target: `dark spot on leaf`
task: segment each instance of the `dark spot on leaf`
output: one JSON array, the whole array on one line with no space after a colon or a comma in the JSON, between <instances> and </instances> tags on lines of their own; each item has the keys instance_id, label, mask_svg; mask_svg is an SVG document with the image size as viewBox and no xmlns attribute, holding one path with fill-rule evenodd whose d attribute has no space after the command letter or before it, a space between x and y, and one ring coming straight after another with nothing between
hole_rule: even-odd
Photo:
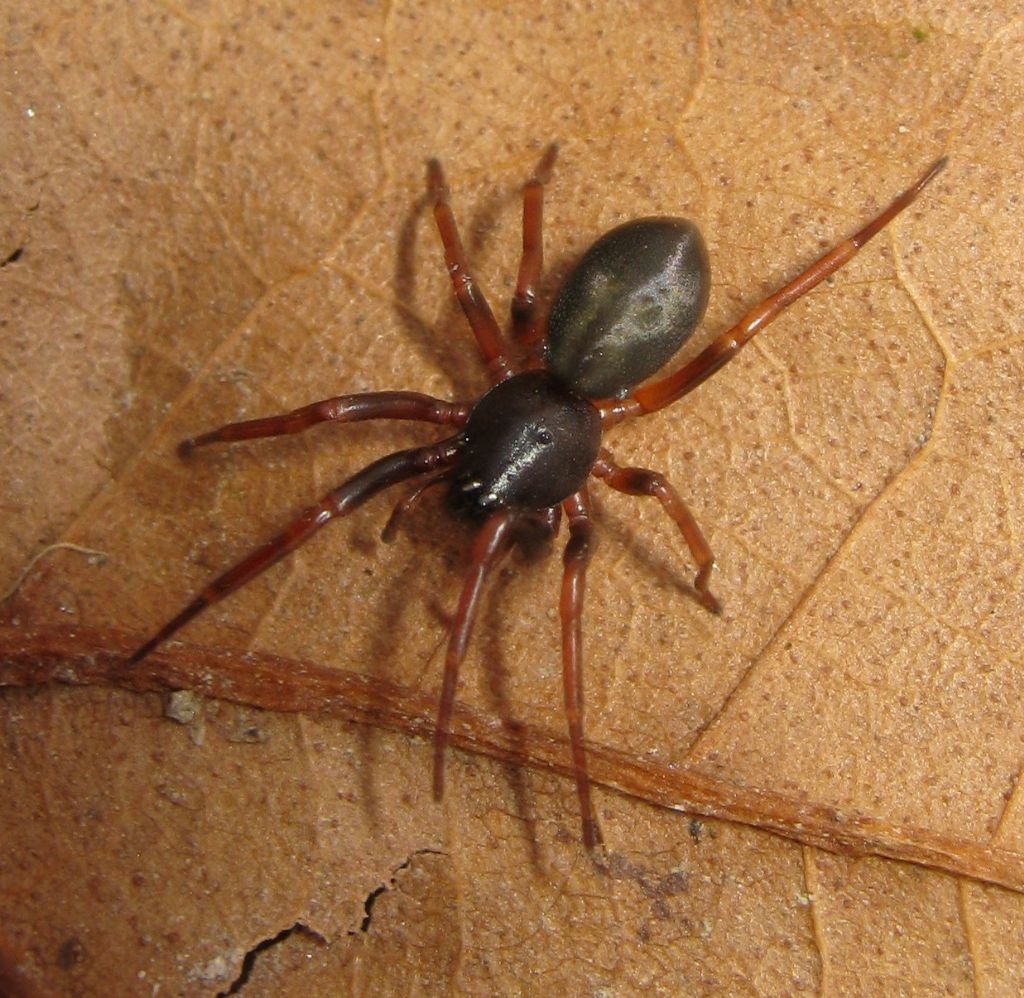
<instances>
[{"instance_id":1,"label":"dark spot on leaf","mask_svg":"<svg viewBox=\"0 0 1024 998\"><path fill-rule=\"evenodd\" d=\"M60 946L57 956L57 962L59 967L66 971L83 961L85 957L85 950L83 945L77 937L70 937Z\"/></svg>"}]
</instances>

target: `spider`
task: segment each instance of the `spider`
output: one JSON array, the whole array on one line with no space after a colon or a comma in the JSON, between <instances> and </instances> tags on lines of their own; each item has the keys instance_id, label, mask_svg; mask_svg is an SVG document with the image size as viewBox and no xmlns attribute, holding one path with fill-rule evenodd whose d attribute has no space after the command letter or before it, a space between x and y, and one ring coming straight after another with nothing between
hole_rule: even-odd
<instances>
[{"instance_id":1,"label":"spider","mask_svg":"<svg viewBox=\"0 0 1024 998\"><path fill-rule=\"evenodd\" d=\"M511 310L511 339L522 359L517 364L490 307L468 268L440 162L432 159L427 168L428 191L453 287L486 367L492 387L473 403L451 402L404 390L338 396L278 415L229 424L181 443L182 456L209 444L297 433L324 421L413 420L453 428L444 440L384 456L358 472L289 524L283 531L208 584L186 607L133 653L128 665L135 665L202 611L235 591L297 548L331 520L345 516L386 488L412 480L411 490L398 502L382 533L385 540L393 538L397 524L430 488L444 487L453 510L477 524L461 593L450 628L433 745L433 793L440 799L457 682L484 583L515 544L556 536L564 515L568 531L559 606L562 638L563 692L585 846L590 851L602 841L592 805L583 735L582 612L586 575L592 547L590 480L596 478L620 493L656 498L679 530L697 566L693 592L708 612L722 612L709 584L715 558L698 525L674 487L657 471L618 465L603 444L604 433L624 420L658 411L685 396L722 367L771 320L848 261L911 202L946 164L944 156L875 218L750 311L691 360L657 380L642 385L676 354L701 321L710 292L708 255L697 226L682 218L650 217L621 224L598 239L571 270L546 315L538 306L536 291L542 268L542 215L544 186L550 179L558 149L549 145L523 189L523 249Z\"/></svg>"}]
</instances>

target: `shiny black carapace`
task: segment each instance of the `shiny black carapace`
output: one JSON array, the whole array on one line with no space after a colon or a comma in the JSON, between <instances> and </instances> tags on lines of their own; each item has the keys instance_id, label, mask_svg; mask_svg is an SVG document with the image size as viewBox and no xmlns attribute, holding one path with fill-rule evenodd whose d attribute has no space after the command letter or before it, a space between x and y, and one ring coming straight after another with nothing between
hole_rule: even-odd
<instances>
[{"instance_id":1,"label":"shiny black carapace","mask_svg":"<svg viewBox=\"0 0 1024 998\"><path fill-rule=\"evenodd\" d=\"M636 388L671 359L692 334L704 314L710 287L708 258L701 235L693 222L675 218L646 218L620 225L597 240L573 269L546 314L535 302L542 265L542 202L558 148L548 147L524 192L522 260L511 308L511 343L506 342L490 308L468 269L440 164L431 160L427 179L448 270L493 386L475 403L455 403L412 392L396 391L339 396L281 415L231 424L181 443L182 455L207 444L296 433L323 421L352 422L373 419L413 420L452 427L457 431L440 442L392 454L369 465L311 507L275 537L218 578L131 656L130 665L138 662L207 607L237 590L300 545L330 520L347 515L383 489L413 479L383 532L390 540L400 519L431 486L446 489L453 508L479 523L463 587L451 625L435 734L434 792L439 798L457 680L484 581L512 546L539 531L554 538L564 512L568 527L560 602L564 698L586 847L593 848L601 839L591 804L582 726L582 604L591 544L589 481L595 477L621 493L657 498L679 529L698 567L693 592L708 611L721 612L708 586L714 557L698 526L673 486L657 471L620 467L602 446L604 432L625 419L657 411L690 392L721 367L780 312L850 260L862 246L911 203L946 163L942 158L878 216L744 316L691 360L663 378Z\"/></svg>"}]
</instances>

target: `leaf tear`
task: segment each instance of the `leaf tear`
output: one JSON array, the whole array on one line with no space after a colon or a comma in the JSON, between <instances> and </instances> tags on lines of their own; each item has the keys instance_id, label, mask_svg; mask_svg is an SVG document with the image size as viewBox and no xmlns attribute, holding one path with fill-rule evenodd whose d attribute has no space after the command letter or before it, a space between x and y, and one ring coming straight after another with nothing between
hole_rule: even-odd
<instances>
[{"instance_id":1,"label":"leaf tear","mask_svg":"<svg viewBox=\"0 0 1024 998\"><path fill-rule=\"evenodd\" d=\"M275 935L262 940L250 949L243 958L241 971L238 976L228 989L218 993L218 998L227 998L227 996L238 994L250 979L257 959L261 954L284 941L297 932L307 935L321 945L326 941L315 932L300 922L296 922L291 926L283 929Z\"/></svg>"},{"instance_id":2,"label":"leaf tear","mask_svg":"<svg viewBox=\"0 0 1024 998\"><path fill-rule=\"evenodd\" d=\"M426 847L414 851L398 866L392 872L387 881L372 890L368 895L364 904L365 915L358 930L362 934L368 932L373 916L373 909L378 898L395 887L398 876L402 871L410 867L415 859L423 855L444 855L441 850ZM355 935L355 931L348 934Z\"/></svg>"}]
</instances>

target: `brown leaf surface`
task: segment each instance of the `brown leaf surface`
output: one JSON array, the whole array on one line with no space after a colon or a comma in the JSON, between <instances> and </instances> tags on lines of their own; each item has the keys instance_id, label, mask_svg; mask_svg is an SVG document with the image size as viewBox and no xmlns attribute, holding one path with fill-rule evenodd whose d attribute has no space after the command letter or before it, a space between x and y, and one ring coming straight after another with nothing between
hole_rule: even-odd
<instances>
[{"instance_id":1,"label":"brown leaf surface","mask_svg":"<svg viewBox=\"0 0 1024 998\"><path fill-rule=\"evenodd\" d=\"M4 754L0 804L0 991L214 995L247 973L243 993L634 991L743 994L1019 993L1020 895L979 881L1023 888L1020 534L1024 441L1018 193L1024 162L1024 12L1007 2L954 13L939 5L805 8L562 6L86 6L12 4L5 15L0 240L5 448L2 666ZM467 536L428 505L392 547L377 540L388 504L375 502L193 626L142 678L119 675L116 655L163 621L208 578L371 457L424 438L416 427L323 428L304 437L221 448L178 462L174 442L208 427L347 391L394 387L472 399L483 381L421 201L424 158L443 156L476 268L496 307L505 308L517 264L518 188L542 144L557 136L563 149L546 216L551 282L603 228L637 214L689 214L706 231L716 277L706 331L710 336L870 214L944 151L951 165L904 218L692 397L610 437L617 458L667 471L700 519L716 552L725 617L711 620L691 599L686 555L657 507L604 491L586 615L588 733L601 779L650 800L782 831L789 839L730 822L702 821L608 791L597 796L610 859L602 873L581 852L572 784L501 760L564 766L555 598L560 559L512 560L486 600L460 692L465 753L452 753L443 805L430 800L426 729ZM158 695L119 690L172 683L177 669L220 698L175 704L196 717L175 725ZM820 852L806 842L905 857L966 875ZM360 713L359 689L393 711ZM99 684L69 690L42 678Z\"/></svg>"}]
</instances>

